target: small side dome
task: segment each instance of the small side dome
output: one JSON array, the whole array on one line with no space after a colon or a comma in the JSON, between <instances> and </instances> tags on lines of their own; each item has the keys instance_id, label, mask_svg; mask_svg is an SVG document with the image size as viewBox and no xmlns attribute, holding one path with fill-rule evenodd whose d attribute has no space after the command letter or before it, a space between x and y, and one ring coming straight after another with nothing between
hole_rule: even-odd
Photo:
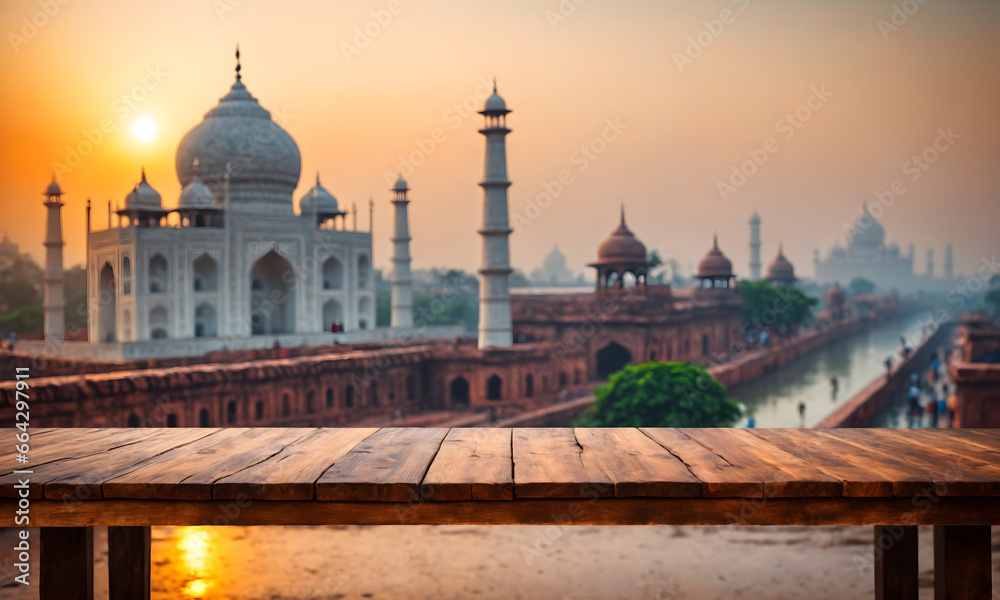
<instances>
[{"instance_id":1,"label":"small side dome","mask_svg":"<svg viewBox=\"0 0 1000 600\"><path fill-rule=\"evenodd\" d=\"M645 266L647 263L646 246L634 236L625 223L624 208L622 208L619 226L599 245L596 265L616 265Z\"/></svg>"},{"instance_id":2,"label":"small side dome","mask_svg":"<svg viewBox=\"0 0 1000 600\"><path fill-rule=\"evenodd\" d=\"M162 210L162 200L160 195L147 181L144 168L141 173L141 180L126 197L125 204L125 210L149 210L158 211Z\"/></svg>"},{"instance_id":3,"label":"small side dome","mask_svg":"<svg viewBox=\"0 0 1000 600\"><path fill-rule=\"evenodd\" d=\"M696 269L696 276L699 278L729 278L733 276L731 261L719 249L716 236L713 241L713 246L703 258L699 262Z\"/></svg>"},{"instance_id":4,"label":"small side dome","mask_svg":"<svg viewBox=\"0 0 1000 600\"><path fill-rule=\"evenodd\" d=\"M179 199L178 208L208 208L213 206L214 202L214 195L212 191L204 182L200 176L199 169L199 162L197 158L193 161L192 169L195 174L194 178L186 185L183 188Z\"/></svg>"},{"instance_id":5,"label":"small side dome","mask_svg":"<svg viewBox=\"0 0 1000 600\"><path fill-rule=\"evenodd\" d=\"M319 174L317 173L315 185L300 198L300 214L307 215L314 212L318 214L328 214L339 213L339 204L336 198L325 188L321 184Z\"/></svg>"},{"instance_id":6,"label":"small side dome","mask_svg":"<svg viewBox=\"0 0 1000 600\"><path fill-rule=\"evenodd\" d=\"M796 280L793 266L783 254L782 246L779 246L778 254L774 260L769 264L766 274L766 279L775 282L792 282Z\"/></svg>"},{"instance_id":7,"label":"small side dome","mask_svg":"<svg viewBox=\"0 0 1000 600\"><path fill-rule=\"evenodd\" d=\"M400 174L395 183L393 187L393 191L404 192L409 190L407 183L401 174Z\"/></svg>"}]
</instances>

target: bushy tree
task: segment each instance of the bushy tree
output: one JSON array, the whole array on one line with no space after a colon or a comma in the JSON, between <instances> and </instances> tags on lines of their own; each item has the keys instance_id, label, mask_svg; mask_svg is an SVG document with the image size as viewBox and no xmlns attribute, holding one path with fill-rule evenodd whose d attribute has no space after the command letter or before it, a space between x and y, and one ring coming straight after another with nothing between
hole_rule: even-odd
<instances>
[{"instance_id":1,"label":"bushy tree","mask_svg":"<svg viewBox=\"0 0 1000 600\"><path fill-rule=\"evenodd\" d=\"M740 281L739 288L743 301L743 318L746 323L779 326L784 325L793 327L807 323L813 318L812 310L819 300L807 295L797 287L780 285L776 286L765 280L750 282Z\"/></svg>"},{"instance_id":2,"label":"bushy tree","mask_svg":"<svg viewBox=\"0 0 1000 600\"><path fill-rule=\"evenodd\" d=\"M636 366L629 365L611 376L609 382L595 390L596 403L573 425L579 427L729 427L741 417L740 405L727 397L725 387L711 376L706 369L683 362L650 362Z\"/></svg>"}]
</instances>

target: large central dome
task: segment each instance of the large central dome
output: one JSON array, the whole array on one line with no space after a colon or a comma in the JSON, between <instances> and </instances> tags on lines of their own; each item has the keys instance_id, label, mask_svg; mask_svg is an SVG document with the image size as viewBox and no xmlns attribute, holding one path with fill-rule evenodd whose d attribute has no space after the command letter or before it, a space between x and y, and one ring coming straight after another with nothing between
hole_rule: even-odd
<instances>
[{"instance_id":1,"label":"large central dome","mask_svg":"<svg viewBox=\"0 0 1000 600\"><path fill-rule=\"evenodd\" d=\"M210 187L218 199L223 197L225 185L225 174L229 173L229 194L234 207L242 203L286 205L290 211L292 194L298 183L301 169L301 160L298 147L290 135L272 120L270 112L263 108L242 83L238 63L236 81L217 106L206 113L203 120L183 137L177 149L175 167L182 187L187 185L196 176L194 164L197 158L197 175Z\"/></svg>"}]
</instances>

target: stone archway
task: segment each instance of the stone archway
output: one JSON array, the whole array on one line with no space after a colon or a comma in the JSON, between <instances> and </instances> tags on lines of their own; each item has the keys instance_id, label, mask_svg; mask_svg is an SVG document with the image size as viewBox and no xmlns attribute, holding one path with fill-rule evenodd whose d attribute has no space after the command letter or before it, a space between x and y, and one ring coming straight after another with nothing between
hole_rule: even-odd
<instances>
[{"instance_id":1,"label":"stone archway","mask_svg":"<svg viewBox=\"0 0 1000 600\"><path fill-rule=\"evenodd\" d=\"M259 259L252 268L250 276L251 292L251 330L253 335L264 335L294 333L296 329L295 318L295 301L294 270L288 260L272 250Z\"/></svg>"},{"instance_id":2,"label":"stone archway","mask_svg":"<svg viewBox=\"0 0 1000 600\"><path fill-rule=\"evenodd\" d=\"M468 381L464 378L460 376L451 381L450 388L450 406L453 408L468 408L470 399L470 389Z\"/></svg>"},{"instance_id":3,"label":"stone archway","mask_svg":"<svg viewBox=\"0 0 1000 600\"><path fill-rule=\"evenodd\" d=\"M99 304L98 319L99 342L113 342L117 340L117 324L116 320L117 312L117 293L113 268L110 263L105 263L100 273L99 282L99 293L98 300Z\"/></svg>"},{"instance_id":4,"label":"stone archway","mask_svg":"<svg viewBox=\"0 0 1000 600\"><path fill-rule=\"evenodd\" d=\"M596 371L597 378L602 380L606 379L612 374L620 370L625 366L631 363L632 359L631 353L623 346L615 342L610 342L597 352L595 357Z\"/></svg>"}]
</instances>

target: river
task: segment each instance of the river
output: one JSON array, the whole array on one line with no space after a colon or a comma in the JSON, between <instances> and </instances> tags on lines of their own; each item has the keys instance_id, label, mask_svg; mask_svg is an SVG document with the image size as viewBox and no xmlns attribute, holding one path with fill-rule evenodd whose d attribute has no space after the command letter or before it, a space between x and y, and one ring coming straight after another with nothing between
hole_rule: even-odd
<instances>
[{"instance_id":1,"label":"river","mask_svg":"<svg viewBox=\"0 0 1000 600\"><path fill-rule=\"evenodd\" d=\"M813 426L885 372L884 360L890 355L898 356L901 346L901 336L905 336L910 345L918 342L927 315L920 312L874 321L870 329L842 337L820 348L748 382L729 389L729 395L745 405L746 415L736 426L746 427L748 417L753 417L757 428L768 428ZM897 418L893 412L879 420L883 426L905 426L905 418ZM798 406L801 401L806 407L804 419L799 416ZM839 382L835 392L830 382L835 376Z\"/></svg>"}]
</instances>

